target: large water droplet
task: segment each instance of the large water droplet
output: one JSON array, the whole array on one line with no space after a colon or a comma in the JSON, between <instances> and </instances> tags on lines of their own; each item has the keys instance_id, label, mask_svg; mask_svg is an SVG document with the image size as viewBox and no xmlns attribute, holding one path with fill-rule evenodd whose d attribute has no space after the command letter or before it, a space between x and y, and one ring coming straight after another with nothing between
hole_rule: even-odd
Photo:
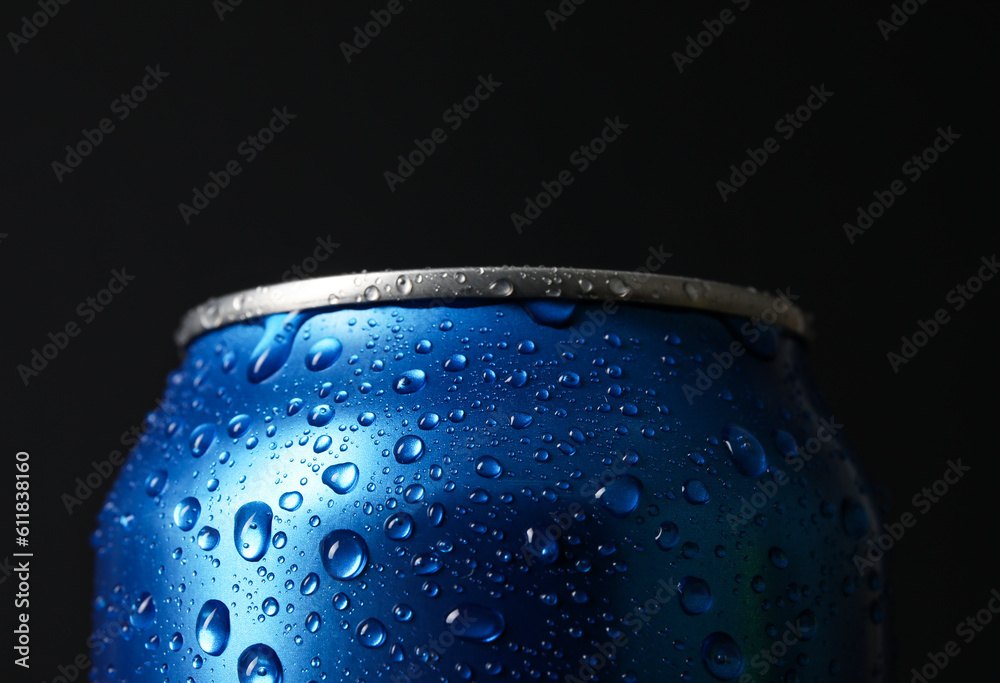
<instances>
[{"instance_id":1,"label":"large water droplet","mask_svg":"<svg viewBox=\"0 0 1000 683\"><path fill-rule=\"evenodd\" d=\"M492 642L500 636L505 627L505 621L501 613L493 609L472 603L463 602L458 604L446 617L445 622L454 632L456 637L468 641L484 643Z\"/></svg>"},{"instance_id":2,"label":"large water droplet","mask_svg":"<svg viewBox=\"0 0 1000 683\"><path fill-rule=\"evenodd\" d=\"M240 656L237 665L237 672L240 683L282 683L283 677L283 669L280 661L274 650L270 647L260 643L247 647Z\"/></svg>"},{"instance_id":3,"label":"large water droplet","mask_svg":"<svg viewBox=\"0 0 1000 683\"><path fill-rule=\"evenodd\" d=\"M521 304L533 321L541 325L558 328L563 327L568 323L576 307L576 302L568 300L530 300Z\"/></svg>"},{"instance_id":4,"label":"large water droplet","mask_svg":"<svg viewBox=\"0 0 1000 683\"><path fill-rule=\"evenodd\" d=\"M354 489L359 479L359 469L353 462L346 462L327 467L322 474L322 481L336 493L341 494L346 494Z\"/></svg>"},{"instance_id":5,"label":"large water droplet","mask_svg":"<svg viewBox=\"0 0 1000 683\"><path fill-rule=\"evenodd\" d=\"M147 476L145 483L145 488L146 494L150 497L155 497L161 494L166 487L168 474L165 470L155 470Z\"/></svg>"},{"instance_id":6,"label":"large water droplet","mask_svg":"<svg viewBox=\"0 0 1000 683\"><path fill-rule=\"evenodd\" d=\"M718 680L732 680L741 674L744 662L743 656L737 643L729 634L722 632L715 632L708 635L702 643L701 653L703 662L707 670Z\"/></svg>"},{"instance_id":7,"label":"large water droplet","mask_svg":"<svg viewBox=\"0 0 1000 683\"><path fill-rule=\"evenodd\" d=\"M386 519L384 527L386 536L391 540L406 540L411 536L414 526L414 521L411 515L405 512L397 512Z\"/></svg>"},{"instance_id":8,"label":"large water droplet","mask_svg":"<svg viewBox=\"0 0 1000 683\"><path fill-rule=\"evenodd\" d=\"M290 491L282 494L279 498L279 506L286 511L295 511L303 504L303 497L301 493L297 491Z\"/></svg>"},{"instance_id":9,"label":"large water droplet","mask_svg":"<svg viewBox=\"0 0 1000 683\"><path fill-rule=\"evenodd\" d=\"M151 594L147 592L143 592L133 604L129 614L129 621L136 629L141 631L146 629L153 623L155 615L155 605Z\"/></svg>"},{"instance_id":10,"label":"large water droplet","mask_svg":"<svg viewBox=\"0 0 1000 683\"><path fill-rule=\"evenodd\" d=\"M622 518L626 517L636 509L640 500L642 488L641 482L636 478L630 475L623 475L609 482L596 492L595 496L607 510L617 517Z\"/></svg>"},{"instance_id":11,"label":"large water droplet","mask_svg":"<svg viewBox=\"0 0 1000 683\"><path fill-rule=\"evenodd\" d=\"M207 551L213 550L218 545L220 538L220 533L214 527L204 526L199 532L197 538L198 546Z\"/></svg>"},{"instance_id":12,"label":"large water droplet","mask_svg":"<svg viewBox=\"0 0 1000 683\"><path fill-rule=\"evenodd\" d=\"M363 647L370 648L376 648L381 646L385 642L387 635L387 631L384 625L376 618L370 617L360 622L357 627L356 634L358 641Z\"/></svg>"},{"instance_id":13,"label":"large water droplet","mask_svg":"<svg viewBox=\"0 0 1000 683\"><path fill-rule=\"evenodd\" d=\"M543 526L529 527L526 531L526 541L527 549L530 553L533 560L543 565L548 565L553 563L559 558L559 547L557 538L553 535L548 534Z\"/></svg>"},{"instance_id":14,"label":"large water droplet","mask_svg":"<svg viewBox=\"0 0 1000 683\"><path fill-rule=\"evenodd\" d=\"M425 445L421 438L414 435L405 435L396 442L393 452L396 461L401 464L410 464L420 459L424 453Z\"/></svg>"},{"instance_id":15,"label":"large water droplet","mask_svg":"<svg viewBox=\"0 0 1000 683\"><path fill-rule=\"evenodd\" d=\"M704 484L699 479L688 479L682 486L682 493L686 501L692 504L704 504L708 502L710 496Z\"/></svg>"},{"instance_id":16,"label":"large water droplet","mask_svg":"<svg viewBox=\"0 0 1000 683\"><path fill-rule=\"evenodd\" d=\"M524 429L532 424L533 419L530 414L522 412L515 412L510 415L510 424L513 429Z\"/></svg>"},{"instance_id":17,"label":"large water droplet","mask_svg":"<svg viewBox=\"0 0 1000 683\"><path fill-rule=\"evenodd\" d=\"M411 566L414 574L421 576L433 574L439 571L443 565L441 558L436 552L428 552L426 553L420 553L414 556L411 562Z\"/></svg>"},{"instance_id":18,"label":"large water droplet","mask_svg":"<svg viewBox=\"0 0 1000 683\"><path fill-rule=\"evenodd\" d=\"M494 479L500 476L503 472L503 466L493 456L483 455L476 460L475 467L475 472L480 476L489 479Z\"/></svg>"},{"instance_id":19,"label":"large water droplet","mask_svg":"<svg viewBox=\"0 0 1000 683\"><path fill-rule=\"evenodd\" d=\"M192 430L190 441L190 449L194 457L201 457L209 448L215 436L216 430L216 425L209 423L204 423Z\"/></svg>"},{"instance_id":20,"label":"large water droplet","mask_svg":"<svg viewBox=\"0 0 1000 683\"><path fill-rule=\"evenodd\" d=\"M426 385L426 374L423 370L417 369L413 369L403 373L393 382L393 389L400 394L410 394L418 391Z\"/></svg>"},{"instance_id":21,"label":"large water droplet","mask_svg":"<svg viewBox=\"0 0 1000 683\"><path fill-rule=\"evenodd\" d=\"M679 540L679 530L676 524L671 521L667 521L660 524L655 540L658 546L663 550L668 550L674 547Z\"/></svg>"},{"instance_id":22,"label":"large water droplet","mask_svg":"<svg viewBox=\"0 0 1000 683\"><path fill-rule=\"evenodd\" d=\"M227 424L227 434L233 438L238 438L247 432L252 424L252 417L246 414L240 414L233 417Z\"/></svg>"},{"instance_id":23,"label":"large water droplet","mask_svg":"<svg viewBox=\"0 0 1000 683\"><path fill-rule=\"evenodd\" d=\"M689 576L682 579L678 586L680 594L679 602L684 612L693 615L702 614L710 609L712 602L712 595L708 583L701 579Z\"/></svg>"},{"instance_id":24,"label":"large water droplet","mask_svg":"<svg viewBox=\"0 0 1000 683\"><path fill-rule=\"evenodd\" d=\"M318 427L327 425L333 419L335 412L333 408L326 404L321 404L313 407L310 411L307 417L307 422L312 426Z\"/></svg>"},{"instance_id":25,"label":"large water droplet","mask_svg":"<svg viewBox=\"0 0 1000 683\"><path fill-rule=\"evenodd\" d=\"M767 467L765 452L758 440L749 432L737 424L726 424L722 430L722 434L734 464L740 473L747 476L756 476L764 472Z\"/></svg>"},{"instance_id":26,"label":"large water droplet","mask_svg":"<svg viewBox=\"0 0 1000 683\"><path fill-rule=\"evenodd\" d=\"M196 633L199 644L203 651L210 655L218 656L225 650L230 634L230 614L227 606L219 600L212 599L204 603L198 615L196 626Z\"/></svg>"},{"instance_id":27,"label":"large water droplet","mask_svg":"<svg viewBox=\"0 0 1000 683\"><path fill-rule=\"evenodd\" d=\"M173 517L176 525L183 531L189 531L194 527L200 514L201 508L200 502L195 497L186 497L175 506Z\"/></svg>"},{"instance_id":28,"label":"large water droplet","mask_svg":"<svg viewBox=\"0 0 1000 683\"><path fill-rule=\"evenodd\" d=\"M322 370L330 366L341 356L343 349L342 343L338 339L330 337L316 341L310 348L306 356L306 366L309 370L316 371Z\"/></svg>"},{"instance_id":29,"label":"large water droplet","mask_svg":"<svg viewBox=\"0 0 1000 683\"><path fill-rule=\"evenodd\" d=\"M234 531L234 538L236 549L244 559L254 562L262 558L267 550L271 533L271 526L273 514L271 509L266 503L259 501L254 501L245 504L239 508L235 516Z\"/></svg>"},{"instance_id":30,"label":"large water droplet","mask_svg":"<svg viewBox=\"0 0 1000 683\"><path fill-rule=\"evenodd\" d=\"M286 362L291 350L295 335L302 324L311 314L307 312L269 315L265 320L265 326L261 339L250 355L247 373L248 380L253 383L258 383L270 377Z\"/></svg>"},{"instance_id":31,"label":"large water droplet","mask_svg":"<svg viewBox=\"0 0 1000 683\"><path fill-rule=\"evenodd\" d=\"M322 563L331 577L340 580L349 580L358 577L367 565L369 551L367 545L362 537L354 531L343 529L331 531L321 542L320 549Z\"/></svg>"}]
</instances>

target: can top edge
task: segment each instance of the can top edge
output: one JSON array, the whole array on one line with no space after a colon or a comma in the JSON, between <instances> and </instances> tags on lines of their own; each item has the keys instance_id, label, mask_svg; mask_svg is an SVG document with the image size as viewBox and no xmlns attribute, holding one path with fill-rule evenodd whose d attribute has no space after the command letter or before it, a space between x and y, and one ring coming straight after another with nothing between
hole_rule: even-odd
<instances>
[{"instance_id":1,"label":"can top edge","mask_svg":"<svg viewBox=\"0 0 1000 683\"><path fill-rule=\"evenodd\" d=\"M228 325L267 315L329 306L386 303L408 301L438 301L442 306L461 299L518 299L527 298L586 301L606 301L682 308L761 319L807 339L812 337L810 317L789 300L797 297L780 292L773 294L746 287L695 278L629 271L552 267L471 267L464 268L396 270L377 272L364 272L293 280L236 292L210 299L185 313L175 336L176 343L182 347L199 335Z\"/></svg>"}]
</instances>

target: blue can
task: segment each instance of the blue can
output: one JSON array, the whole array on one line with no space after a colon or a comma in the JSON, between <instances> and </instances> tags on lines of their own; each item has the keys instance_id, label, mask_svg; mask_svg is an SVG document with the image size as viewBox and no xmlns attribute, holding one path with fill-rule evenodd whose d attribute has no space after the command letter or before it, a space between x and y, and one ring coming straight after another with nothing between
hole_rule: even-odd
<instances>
[{"instance_id":1,"label":"blue can","mask_svg":"<svg viewBox=\"0 0 1000 683\"><path fill-rule=\"evenodd\" d=\"M266 287L213 300L187 315L177 336L186 353L102 508L93 541L96 558L92 681L238 683L420 681L889 681L885 567L861 549L880 521L856 456L813 384L803 358L809 331L806 318L788 297L688 278L589 270L480 268L339 276Z\"/></svg>"}]
</instances>

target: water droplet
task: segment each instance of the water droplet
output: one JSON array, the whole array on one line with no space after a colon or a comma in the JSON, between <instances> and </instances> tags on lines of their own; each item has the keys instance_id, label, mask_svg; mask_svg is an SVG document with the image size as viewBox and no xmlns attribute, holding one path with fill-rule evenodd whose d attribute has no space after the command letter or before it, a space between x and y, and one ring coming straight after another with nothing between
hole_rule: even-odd
<instances>
[{"instance_id":1,"label":"water droplet","mask_svg":"<svg viewBox=\"0 0 1000 683\"><path fill-rule=\"evenodd\" d=\"M358 482L360 473L358 468L353 462L346 462L327 467L322 474L322 481L336 493L343 495L348 493L354 489Z\"/></svg>"},{"instance_id":2,"label":"water droplet","mask_svg":"<svg viewBox=\"0 0 1000 683\"><path fill-rule=\"evenodd\" d=\"M283 669L280 661L274 650L265 644L257 643L246 648L240 656L237 663L237 672L240 683L282 683L283 677Z\"/></svg>"},{"instance_id":3,"label":"water droplet","mask_svg":"<svg viewBox=\"0 0 1000 683\"><path fill-rule=\"evenodd\" d=\"M266 552L271 534L271 526L273 514L271 508L265 503L258 500L244 504L236 513L234 523L234 540L237 551L245 559L252 562L260 560Z\"/></svg>"},{"instance_id":4,"label":"water droplet","mask_svg":"<svg viewBox=\"0 0 1000 683\"><path fill-rule=\"evenodd\" d=\"M320 549L322 563L331 577L340 580L350 580L360 575L367 565L369 551L367 545L362 537L354 531L343 529L331 531L321 542Z\"/></svg>"},{"instance_id":5,"label":"water droplet","mask_svg":"<svg viewBox=\"0 0 1000 683\"><path fill-rule=\"evenodd\" d=\"M524 429L532 424L533 417L530 414L522 412L515 412L510 415L510 424L513 429Z\"/></svg>"},{"instance_id":6,"label":"water droplet","mask_svg":"<svg viewBox=\"0 0 1000 683\"><path fill-rule=\"evenodd\" d=\"M155 497L161 494L166 487L168 474L165 470L155 470L147 476L145 483L145 488L146 494L150 497Z\"/></svg>"},{"instance_id":7,"label":"water droplet","mask_svg":"<svg viewBox=\"0 0 1000 683\"><path fill-rule=\"evenodd\" d=\"M310 411L307 417L307 422L312 426L319 427L324 426L332 420L335 414L334 408L326 404L320 404L313 407Z\"/></svg>"},{"instance_id":8,"label":"water droplet","mask_svg":"<svg viewBox=\"0 0 1000 683\"><path fill-rule=\"evenodd\" d=\"M155 615L155 605L151 594L147 592L143 592L133 604L129 614L129 621L137 630L141 631L146 629L153 623Z\"/></svg>"},{"instance_id":9,"label":"water droplet","mask_svg":"<svg viewBox=\"0 0 1000 683\"><path fill-rule=\"evenodd\" d=\"M622 518L626 517L638 507L642 490L642 484L638 479L630 475L624 475L614 479L598 490L595 496L607 510L617 517Z\"/></svg>"},{"instance_id":10,"label":"water droplet","mask_svg":"<svg viewBox=\"0 0 1000 683\"><path fill-rule=\"evenodd\" d=\"M378 300L380 297L380 292L378 288L374 285L370 285L364 290L363 295L364 299L369 302Z\"/></svg>"},{"instance_id":11,"label":"water droplet","mask_svg":"<svg viewBox=\"0 0 1000 683\"><path fill-rule=\"evenodd\" d=\"M708 502L710 496L704 484L699 479L688 479L682 486L682 493L686 501L692 504L704 504Z\"/></svg>"},{"instance_id":12,"label":"water droplet","mask_svg":"<svg viewBox=\"0 0 1000 683\"><path fill-rule=\"evenodd\" d=\"M319 577L315 572L310 572L302 581L300 588L301 594L306 596L314 593L319 588Z\"/></svg>"},{"instance_id":13,"label":"water droplet","mask_svg":"<svg viewBox=\"0 0 1000 683\"><path fill-rule=\"evenodd\" d=\"M529 527L526 531L526 543L528 551L531 553L532 559L542 565L548 565L553 563L559 558L559 546L557 538L553 535L549 535L543 526Z\"/></svg>"},{"instance_id":14,"label":"water droplet","mask_svg":"<svg viewBox=\"0 0 1000 683\"><path fill-rule=\"evenodd\" d=\"M395 284L398 291L404 295L407 295L411 293L413 289L413 284L409 277L405 275L401 275L397 277Z\"/></svg>"},{"instance_id":15,"label":"water droplet","mask_svg":"<svg viewBox=\"0 0 1000 683\"><path fill-rule=\"evenodd\" d=\"M439 571L442 567L443 563L439 555L433 551L426 553L420 553L414 556L411 562L411 566L414 574L419 576L430 575Z\"/></svg>"},{"instance_id":16,"label":"water droplet","mask_svg":"<svg viewBox=\"0 0 1000 683\"><path fill-rule=\"evenodd\" d=\"M310 370L315 371L319 371L328 367L338 360L341 355L343 350L343 346L339 339L330 337L318 340L311 346L306 356L306 367Z\"/></svg>"},{"instance_id":17,"label":"water droplet","mask_svg":"<svg viewBox=\"0 0 1000 683\"><path fill-rule=\"evenodd\" d=\"M502 278L495 281L491 282L488 288L491 293L496 296L510 296L514 291L513 283L510 280Z\"/></svg>"},{"instance_id":18,"label":"water droplet","mask_svg":"<svg viewBox=\"0 0 1000 683\"><path fill-rule=\"evenodd\" d=\"M480 476L489 479L494 479L500 477L504 470L502 464L491 456L483 455L476 460L475 467L475 472Z\"/></svg>"},{"instance_id":19,"label":"water droplet","mask_svg":"<svg viewBox=\"0 0 1000 683\"><path fill-rule=\"evenodd\" d=\"M423 440L419 437L412 435L405 435L396 442L393 452L396 461L401 464L410 464L420 459L424 453L425 446Z\"/></svg>"},{"instance_id":20,"label":"water droplet","mask_svg":"<svg viewBox=\"0 0 1000 683\"><path fill-rule=\"evenodd\" d=\"M332 445L332 437L326 433L317 438L313 446L314 453L322 453L328 450Z\"/></svg>"},{"instance_id":21,"label":"water droplet","mask_svg":"<svg viewBox=\"0 0 1000 683\"><path fill-rule=\"evenodd\" d=\"M679 600L682 610L688 614L695 615L704 613L710 609L712 602L712 595L708 583L701 579L689 576L682 579L678 586L680 596Z\"/></svg>"},{"instance_id":22,"label":"water droplet","mask_svg":"<svg viewBox=\"0 0 1000 683\"><path fill-rule=\"evenodd\" d=\"M336 610L340 611L344 611L350 606L350 602L349 598L346 594L342 592L338 592L333 598L332 604Z\"/></svg>"},{"instance_id":23,"label":"water droplet","mask_svg":"<svg viewBox=\"0 0 1000 683\"><path fill-rule=\"evenodd\" d=\"M200 514L201 508L200 502L195 497L186 497L176 505L173 515L175 523L182 531L189 531L194 527Z\"/></svg>"},{"instance_id":24,"label":"water droplet","mask_svg":"<svg viewBox=\"0 0 1000 683\"><path fill-rule=\"evenodd\" d=\"M194 457L201 457L208 449L211 445L214 439L216 431L216 425L209 423L204 423L192 430L190 441L190 449Z\"/></svg>"},{"instance_id":25,"label":"water droplet","mask_svg":"<svg viewBox=\"0 0 1000 683\"><path fill-rule=\"evenodd\" d=\"M284 365L290 353L295 335L302 324L312 313L273 314L266 318L264 330L260 340L250 356L247 373L248 379L251 383L259 383L270 377Z\"/></svg>"},{"instance_id":26,"label":"water droplet","mask_svg":"<svg viewBox=\"0 0 1000 683\"><path fill-rule=\"evenodd\" d=\"M450 372L458 372L464 370L467 366L467 358L464 354L455 353L443 362L443 370Z\"/></svg>"},{"instance_id":27,"label":"water droplet","mask_svg":"<svg viewBox=\"0 0 1000 683\"><path fill-rule=\"evenodd\" d=\"M731 680L737 678L742 673L744 662L743 656L737 643L729 634L722 632L713 632L706 637L702 643L701 654L703 662L709 673L719 680Z\"/></svg>"},{"instance_id":28,"label":"water droplet","mask_svg":"<svg viewBox=\"0 0 1000 683\"><path fill-rule=\"evenodd\" d=\"M232 418L227 425L227 434L233 438L238 438L248 431L252 423L252 419L249 415L243 414L239 414Z\"/></svg>"},{"instance_id":29,"label":"water droplet","mask_svg":"<svg viewBox=\"0 0 1000 683\"><path fill-rule=\"evenodd\" d=\"M305 624L307 630L312 633L315 633L320 630L322 623L320 615L316 612L312 612L306 617Z\"/></svg>"},{"instance_id":30,"label":"water droplet","mask_svg":"<svg viewBox=\"0 0 1000 683\"><path fill-rule=\"evenodd\" d=\"M436 502L430 505L427 511L428 521L431 527L438 527L443 523L445 516L445 508L443 504Z\"/></svg>"},{"instance_id":31,"label":"water droplet","mask_svg":"<svg viewBox=\"0 0 1000 683\"><path fill-rule=\"evenodd\" d=\"M214 527L205 526L198 532L197 540L199 547L207 551L211 551L218 545L220 538L220 533Z\"/></svg>"},{"instance_id":32,"label":"water droplet","mask_svg":"<svg viewBox=\"0 0 1000 683\"><path fill-rule=\"evenodd\" d=\"M196 633L199 644L203 651L210 655L218 656L225 650L230 634L230 615L227 606L219 600L212 599L204 603L198 615L196 626Z\"/></svg>"},{"instance_id":33,"label":"water droplet","mask_svg":"<svg viewBox=\"0 0 1000 683\"><path fill-rule=\"evenodd\" d=\"M580 378L577 373L568 371L559 376L558 381L561 386L569 388L574 388L579 386L580 382Z\"/></svg>"},{"instance_id":34,"label":"water droplet","mask_svg":"<svg viewBox=\"0 0 1000 683\"><path fill-rule=\"evenodd\" d=\"M803 640L811 640L815 637L819 627L819 621L815 613L808 609L805 609L796 617L794 629Z\"/></svg>"},{"instance_id":35,"label":"water droplet","mask_svg":"<svg viewBox=\"0 0 1000 683\"><path fill-rule=\"evenodd\" d=\"M409 394L417 392L426 385L426 374L423 370L417 369L413 369L405 372L394 381L393 388L398 394Z\"/></svg>"},{"instance_id":36,"label":"water droplet","mask_svg":"<svg viewBox=\"0 0 1000 683\"><path fill-rule=\"evenodd\" d=\"M769 551L769 559L776 568L783 569L788 566L788 559L783 550L777 547L772 547Z\"/></svg>"},{"instance_id":37,"label":"water droplet","mask_svg":"<svg viewBox=\"0 0 1000 683\"><path fill-rule=\"evenodd\" d=\"M741 426L734 424L726 424L722 430L722 434L734 464L739 472L746 476L758 476L766 470L767 464L765 453L763 448L757 439L749 432Z\"/></svg>"},{"instance_id":38,"label":"water droplet","mask_svg":"<svg viewBox=\"0 0 1000 683\"><path fill-rule=\"evenodd\" d=\"M611 293L618 297L624 298L631 293L631 289L629 285L619 277L611 277L608 281L608 285Z\"/></svg>"},{"instance_id":39,"label":"water droplet","mask_svg":"<svg viewBox=\"0 0 1000 683\"><path fill-rule=\"evenodd\" d=\"M279 603L274 597L267 597L262 604L262 611L268 616L275 616L279 610Z\"/></svg>"},{"instance_id":40,"label":"water droplet","mask_svg":"<svg viewBox=\"0 0 1000 683\"><path fill-rule=\"evenodd\" d=\"M673 548L679 540L679 530L676 524L671 521L667 521L660 524L655 541L662 550L668 550Z\"/></svg>"},{"instance_id":41,"label":"water droplet","mask_svg":"<svg viewBox=\"0 0 1000 683\"><path fill-rule=\"evenodd\" d=\"M363 647L370 648L377 648L384 644L387 637L387 631L384 625L377 619L373 617L369 617L358 624L356 635L358 641Z\"/></svg>"},{"instance_id":42,"label":"water droplet","mask_svg":"<svg viewBox=\"0 0 1000 683\"><path fill-rule=\"evenodd\" d=\"M560 328L567 324L575 311L576 303L570 300L530 300L522 303L524 309L535 323L546 326Z\"/></svg>"},{"instance_id":43,"label":"water droplet","mask_svg":"<svg viewBox=\"0 0 1000 683\"><path fill-rule=\"evenodd\" d=\"M397 512L385 520L384 529L386 535L389 539L398 541L408 539L412 534L414 527L414 521L411 515L405 512Z\"/></svg>"},{"instance_id":44,"label":"water droplet","mask_svg":"<svg viewBox=\"0 0 1000 683\"><path fill-rule=\"evenodd\" d=\"M279 499L279 506L286 511L295 511L303 504L303 497L301 493L297 491L290 491L281 495Z\"/></svg>"},{"instance_id":45,"label":"water droplet","mask_svg":"<svg viewBox=\"0 0 1000 683\"><path fill-rule=\"evenodd\" d=\"M473 642L486 643L496 640L501 634L505 627L505 621L501 613L493 609L472 603L462 602L446 616L445 621L449 627L456 623L460 628L453 629L457 638Z\"/></svg>"}]
</instances>

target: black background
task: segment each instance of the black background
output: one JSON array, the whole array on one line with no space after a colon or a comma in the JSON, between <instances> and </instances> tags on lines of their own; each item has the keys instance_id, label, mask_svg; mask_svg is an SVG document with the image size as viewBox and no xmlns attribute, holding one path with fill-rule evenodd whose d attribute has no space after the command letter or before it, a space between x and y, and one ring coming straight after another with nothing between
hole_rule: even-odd
<instances>
[{"instance_id":1,"label":"black background","mask_svg":"<svg viewBox=\"0 0 1000 683\"><path fill-rule=\"evenodd\" d=\"M931 0L885 40L877 24L894 12L889 2L731 5L727 0L684 7L589 0L553 29L545 14L557 1L524 4L411 2L348 63L339 45L386 3L244 2L221 16L211 2L91 3L73 0L15 52L6 39L0 49L4 87L4 207L0 246L4 298L3 445L11 492L15 451L30 451L32 466L32 666L29 681L47 681L86 647L92 559L87 541L108 482L69 516L59 500L151 410L178 355L171 337L181 313L210 296L272 282L311 255L319 237L339 244L317 274L404 268L486 265L565 265L632 270L643 265L652 246L674 254L662 272L793 292L818 321L811 357L830 403L876 481L892 494L891 521L958 456L973 469L897 545L893 559L893 609L901 681L955 636L955 625L984 607L1000 580L989 557L996 544L995 312L1000 282L990 282L959 312L944 297L995 253L996 121L990 114L997 76L987 65L999 16L995 4L968 8ZM509 217L569 164L569 155L617 115L629 128L520 235ZM383 173L442 122L442 111L472 94L480 75L503 83L407 180L390 191ZM842 225L903 174L900 166L949 126L961 136L866 232L849 243ZM939 308L948 308L952 320L896 374L886 356ZM973 680L1000 632L994 623L950 663L938 680ZM83 331L26 386L16 369L71 320ZM715 185L770 136L781 148L725 202ZM671 56L726 7L737 17L682 73ZM186 224L177 208L234 158L244 170ZM116 127L75 169L59 178L51 166L106 116ZM237 151L238 144L267 124L274 106L297 116L250 164ZM111 103L157 65L169 74L124 121L111 111ZM833 94L788 141L775 133L774 124L822 85ZM122 268L135 279L88 325L76 310ZM0 12L0 30L17 32L38 5L16 0ZM0 555L15 551L7 525ZM7 579L2 604L7 615L13 582Z\"/></svg>"}]
</instances>

